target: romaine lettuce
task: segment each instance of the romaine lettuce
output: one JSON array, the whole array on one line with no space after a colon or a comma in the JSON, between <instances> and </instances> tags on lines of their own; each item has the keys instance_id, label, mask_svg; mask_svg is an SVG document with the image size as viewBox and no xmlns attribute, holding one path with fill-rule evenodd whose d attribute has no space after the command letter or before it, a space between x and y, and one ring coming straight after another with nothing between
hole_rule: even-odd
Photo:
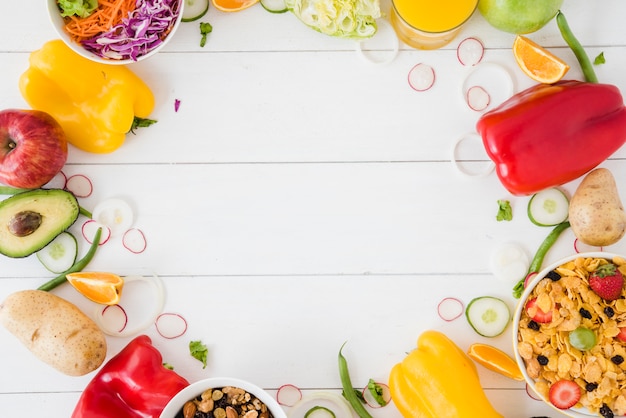
<instances>
[{"instance_id":1,"label":"romaine lettuce","mask_svg":"<svg viewBox=\"0 0 626 418\"><path fill-rule=\"evenodd\" d=\"M57 3L61 10L61 14L63 17L75 15L79 17L84 18L88 17L98 6L98 0L58 0Z\"/></svg>"}]
</instances>

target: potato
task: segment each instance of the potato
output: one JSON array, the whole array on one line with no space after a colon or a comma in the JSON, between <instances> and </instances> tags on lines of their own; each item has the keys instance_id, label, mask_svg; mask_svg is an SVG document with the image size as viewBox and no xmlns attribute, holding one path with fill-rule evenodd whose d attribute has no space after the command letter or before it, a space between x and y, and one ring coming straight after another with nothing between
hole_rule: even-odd
<instances>
[{"instance_id":1,"label":"potato","mask_svg":"<svg viewBox=\"0 0 626 418\"><path fill-rule=\"evenodd\" d=\"M0 322L5 328L19 339L36 357L65 374L73 376L80 376L88 373L98 368L105 359L107 349L105 336L95 323L74 305L66 300L48 292L37 290L25 290L10 294L0 306Z\"/></svg>"},{"instance_id":2,"label":"potato","mask_svg":"<svg viewBox=\"0 0 626 418\"><path fill-rule=\"evenodd\" d=\"M613 175L608 169L598 168L588 173L578 187L571 199L569 209L569 220L573 231L577 238L584 243L594 246L607 246L618 242L624 235L626 231L626 216Z\"/></svg>"}]
</instances>

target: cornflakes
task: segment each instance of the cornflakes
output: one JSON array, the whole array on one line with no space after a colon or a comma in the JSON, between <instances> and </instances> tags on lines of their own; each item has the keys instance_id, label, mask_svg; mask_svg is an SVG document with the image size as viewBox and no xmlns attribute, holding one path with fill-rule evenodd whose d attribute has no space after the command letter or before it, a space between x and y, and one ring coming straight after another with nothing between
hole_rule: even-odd
<instances>
[{"instance_id":1,"label":"cornflakes","mask_svg":"<svg viewBox=\"0 0 626 418\"><path fill-rule=\"evenodd\" d=\"M600 265L612 262L617 265L619 270L626 276L626 259L619 257L612 259L579 257L557 267L552 274L540 281L529 295L529 299L537 298L533 308L552 313L550 322L538 323L532 320L533 312L522 309L518 337L518 351L525 364L528 375L535 380L535 389L547 399L549 388L556 381L564 379L575 381L581 388L582 395L576 407L585 407L591 412L599 415L608 408L617 416L626 414L626 343L617 338L621 328L626 327L626 292L623 288L621 298L610 302L603 300L589 287L588 278ZM570 344L569 337L570 332L581 326L593 330L596 336L596 344L590 350L580 350Z\"/></svg>"}]
</instances>

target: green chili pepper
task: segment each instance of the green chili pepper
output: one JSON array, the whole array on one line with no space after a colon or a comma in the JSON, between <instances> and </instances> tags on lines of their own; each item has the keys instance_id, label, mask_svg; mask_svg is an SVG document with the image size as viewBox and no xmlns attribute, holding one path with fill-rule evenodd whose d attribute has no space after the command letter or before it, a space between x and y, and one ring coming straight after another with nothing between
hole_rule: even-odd
<instances>
[{"instance_id":1,"label":"green chili pepper","mask_svg":"<svg viewBox=\"0 0 626 418\"><path fill-rule=\"evenodd\" d=\"M67 270L55 278L45 283L38 288L38 290L49 291L55 288L67 280L66 275L72 273L82 271L88 264L93 258L98 248L102 231L101 226L96 232L92 243L88 251L83 258L82 258L75 263Z\"/></svg>"},{"instance_id":2,"label":"green chili pepper","mask_svg":"<svg viewBox=\"0 0 626 418\"><path fill-rule=\"evenodd\" d=\"M553 230L548 235L541 244L537 250L533 258L529 267L528 274L539 272L543 263L544 258L551 247L553 246L557 239L563 231L570 227L570 221L565 221L555 226ZM513 289L513 296L519 299L524 290L524 284L526 277L524 277L517 283Z\"/></svg>"},{"instance_id":3,"label":"green chili pepper","mask_svg":"<svg viewBox=\"0 0 626 418\"><path fill-rule=\"evenodd\" d=\"M342 350L346 343L344 343L341 347L338 354L339 372L343 389L343 394L359 417L362 418L373 418L365 408L359 399L356 394L350 378L347 361L343 355Z\"/></svg>"},{"instance_id":4,"label":"green chili pepper","mask_svg":"<svg viewBox=\"0 0 626 418\"><path fill-rule=\"evenodd\" d=\"M598 80L590 60L584 49L571 30L565 17L561 11L559 11L556 16L557 24L563 38L575 55L580 65L587 82L596 83L598 82Z\"/></svg>"}]
</instances>

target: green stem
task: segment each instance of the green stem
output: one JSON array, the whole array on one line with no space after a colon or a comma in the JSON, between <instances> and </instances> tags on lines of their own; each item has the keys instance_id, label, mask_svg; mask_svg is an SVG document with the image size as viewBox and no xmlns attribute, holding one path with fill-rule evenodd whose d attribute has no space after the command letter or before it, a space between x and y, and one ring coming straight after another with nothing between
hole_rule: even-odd
<instances>
[{"instance_id":1,"label":"green stem","mask_svg":"<svg viewBox=\"0 0 626 418\"><path fill-rule=\"evenodd\" d=\"M360 418L373 418L365 408L356 394L350 378L347 361L343 355L342 350L346 343L344 343L340 348L338 357L339 365L339 371L343 389L343 396L347 399L354 410Z\"/></svg>"},{"instance_id":2,"label":"green stem","mask_svg":"<svg viewBox=\"0 0 626 418\"><path fill-rule=\"evenodd\" d=\"M553 227L554 228L543 241L537 250L532 260L528 270L528 274L539 272L543 263L544 258L549 250L554 244L563 231L570 227L570 221L565 221ZM524 277L517 283L513 289L513 296L519 299L524 290L524 284L526 277Z\"/></svg>"},{"instance_id":3,"label":"green stem","mask_svg":"<svg viewBox=\"0 0 626 418\"><path fill-rule=\"evenodd\" d=\"M583 47L574 35L570 28L568 23L565 17L561 11L559 11L556 16L557 24L563 38L575 55L580 65L586 81L593 83L597 83L598 81L595 71L591 62Z\"/></svg>"},{"instance_id":4,"label":"green stem","mask_svg":"<svg viewBox=\"0 0 626 418\"><path fill-rule=\"evenodd\" d=\"M96 232L92 243L88 251L85 256L72 265L69 269L62 273L60 275L38 287L38 290L49 291L64 283L67 280L66 275L72 273L82 271L89 263L93 258L98 248L102 231L101 226Z\"/></svg>"},{"instance_id":5,"label":"green stem","mask_svg":"<svg viewBox=\"0 0 626 418\"><path fill-rule=\"evenodd\" d=\"M91 219L93 218L92 213L83 207L81 206L79 206L79 213L88 218Z\"/></svg>"}]
</instances>

